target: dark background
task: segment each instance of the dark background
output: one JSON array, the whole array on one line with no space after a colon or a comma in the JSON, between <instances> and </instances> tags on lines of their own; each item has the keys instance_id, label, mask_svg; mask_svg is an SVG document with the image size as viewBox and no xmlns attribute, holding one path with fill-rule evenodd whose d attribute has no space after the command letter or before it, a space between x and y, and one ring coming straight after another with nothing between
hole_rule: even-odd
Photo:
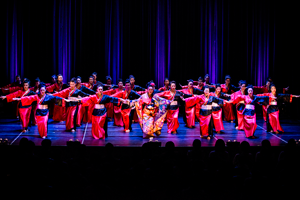
<instances>
[{"instance_id":1,"label":"dark background","mask_svg":"<svg viewBox=\"0 0 300 200\"><path fill-rule=\"evenodd\" d=\"M218 61L214 72L209 73L214 82L223 83L225 74L230 74L235 85L242 78L254 85L264 84L266 77L271 76L278 87L290 86L290 92L294 94L300 94L297 66L299 54L298 20L299 20L297 7L292 2L264 1L206 1L198 0L180 1L152 1L142 0L120 1L97 1L93 0L81 1L49 1L27 0L17 1L7 0L1 3L1 22L2 32L0 41L2 52L0 59L2 68L0 79L1 86L10 83L15 75L19 74L32 80L39 76L43 82L50 82L51 75L65 72L64 77L68 79L79 74L86 82L93 71L98 72L98 80L104 81L107 74L113 75L114 83L118 77L125 79L131 74L135 75L137 84L143 86L151 80L161 83L162 77L156 77L156 70L162 70L156 64L155 46L157 42L156 30L157 26L158 5L164 6L163 14L168 16L167 9L170 9L171 23L170 68L166 62L165 76L182 84L186 84L187 79L195 79L208 73L214 68L207 63L211 53L207 45L208 37L215 30L219 51L216 55ZM64 67L59 64L60 20L69 20L68 35L68 67ZM120 54L118 58L120 63L116 66L107 63L117 57L107 58L109 52L115 55L114 48L115 43L107 44L109 38L118 40ZM11 53L11 46L13 27L17 27L17 40L18 54ZM19 64L12 65L10 57L17 59ZM269 62L263 66L258 66L259 61ZM166 45L168 36L165 30L165 41ZM218 29L208 27L210 23ZM109 33L107 27L112 27ZM168 24L165 17L164 22Z\"/></svg>"}]
</instances>

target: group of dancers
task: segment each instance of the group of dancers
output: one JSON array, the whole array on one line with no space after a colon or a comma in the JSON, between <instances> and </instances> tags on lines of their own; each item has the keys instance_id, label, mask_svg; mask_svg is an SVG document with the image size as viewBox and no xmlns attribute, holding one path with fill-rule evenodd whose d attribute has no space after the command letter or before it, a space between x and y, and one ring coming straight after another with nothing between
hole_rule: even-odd
<instances>
[{"instance_id":1,"label":"group of dancers","mask_svg":"<svg viewBox=\"0 0 300 200\"><path fill-rule=\"evenodd\" d=\"M179 126L178 118L180 106L184 111L184 120L187 128L194 128L197 120L200 125L200 137L210 139L213 135L213 128L218 135L224 131L223 121L234 122L236 129L244 131L247 138L255 138L254 133L257 126L256 122L255 105L262 104L264 120L267 122L268 132L273 132L277 134L284 131L279 122L279 104L292 102L292 97L300 97L297 95L285 94L288 88L284 88L282 93L277 93L276 87L270 77L264 86L255 86L247 85L246 81L240 80L238 86L231 85L231 76L225 76L225 84L211 84L208 73L204 78L199 77L198 81L188 80L186 85L179 84L180 90L176 89L176 82L165 78L164 87L157 89L155 83L151 80L144 88L135 84L135 77L131 76L123 82L120 78L115 86L110 76L106 76L106 84L96 80L98 75L95 71L89 78L89 82L83 83L80 77L72 78L68 84L64 83L62 74L53 75L51 83L43 83L37 77L34 87L30 87L30 80L17 76L15 82L1 88L2 94L1 98L10 102L14 101L18 102L17 107L18 115L22 124L22 132L26 132L30 123L38 126L38 132L43 139L47 137L49 116L53 116L54 121L65 122L67 131L76 132L76 127L80 127L82 123L92 123L92 136L96 139L105 139L107 135L107 122L114 120L114 125L124 127L124 132L128 133L132 131L131 123L138 122L143 132L143 138L148 138L160 135L164 123L167 122L167 134L176 134Z\"/></svg>"}]
</instances>

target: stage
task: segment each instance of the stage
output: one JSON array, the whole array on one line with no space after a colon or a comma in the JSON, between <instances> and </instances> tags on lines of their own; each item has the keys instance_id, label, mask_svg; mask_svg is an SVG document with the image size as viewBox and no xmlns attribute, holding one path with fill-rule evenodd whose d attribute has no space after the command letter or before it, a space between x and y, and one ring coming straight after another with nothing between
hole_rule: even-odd
<instances>
[{"instance_id":1,"label":"stage","mask_svg":"<svg viewBox=\"0 0 300 200\"><path fill-rule=\"evenodd\" d=\"M249 139L245 138L244 132L235 130L234 123L224 122L224 127L225 129L222 134L217 134L215 133L213 138L209 140L200 138L199 123L196 123L196 128L192 129L186 128L184 123L182 117L179 118L180 126L177 134L167 134L167 127L166 123L164 124L161 135L159 137L153 138L153 142L157 141L161 142L161 146L165 146L166 142L173 141L176 147L191 147L194 139L200 139L202 143L202 146L210 147L214 145L217 139L223 139L226 143L228 140L233 141L241 142L245 140L249 142L251 146L260 146L262 140L266 139L270 140L272 146L284 146L290 138L300 140L300 122L296 120L286 119L281 119L281 124L285 132L277 135L275 134L266 132L266 123L263 121L261 116L257 116L257 123L258 127L254 135L258 137L257 139ZM144 143L149 141L149 139L143 139L141 129L138 123L132 124L133 131L129 133L123 132L123 127L119 127L113 126L113 122L108 122L108 136L105 140L99 139L101 140L94 139L91 134L92 123L84 124L73 133L65 131L65 123L54 122L51 118L48 125L48 136L47 138L51 140L53 146L66 146L66 142L71 139L74 141L78 140L79 142L88 146L105 146L105 144L110 143L117 147L140 147ZM25 137L32 141L37 145L41 145L42 139L38 133L37 126L29 127L30 132L21 133L21 125L18 119L0 119L0 137L3 141L6 137L10 145L18 145L22 137Z\"/></svg>"}]
</instances>

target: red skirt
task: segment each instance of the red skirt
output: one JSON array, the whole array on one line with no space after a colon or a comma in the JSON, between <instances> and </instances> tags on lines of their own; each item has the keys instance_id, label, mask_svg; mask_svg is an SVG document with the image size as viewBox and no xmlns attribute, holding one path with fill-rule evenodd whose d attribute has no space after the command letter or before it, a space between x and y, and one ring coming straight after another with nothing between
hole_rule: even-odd
<instances>
[{"instance_id":1,"label":"red skirt","mask_svg":"<svg viewBox=\"0 0 300 200\"><path fill-rule=\"evenodd\" d=\"M92 136L96 139L105 139L105 132L104 128L106 117L107 114L105 114L101 116L94 116L93 114L92 119Z\"/></svg>"},{"instance_id":2,"label":"red skirt","mask_svg":"<svg viewBox=\"0 0 300 200\"><path fill-rule=\"evenodd\" d=\"M250 116L244 115L244 121L243 119L244 126L244 130L246 138L247 137L253 136L255 131L257 127L256 120L256 114L253 115L255 116Z\"/></svg>"},{"instance_id":3,"label":"red skirt","mask_svg":"<svg viewBox=\"0 0 300 200\"><path fill-rule=\"evenodd\" d=\"M66 108L66 130L76 129L74 128L76 128L74 123L75 119L75 117L77 106L70 106Z\"/></svg>"},{"instance_id":4,"label":"red skirt","mask_svg":"<svg viewBox=\"0 0 300 200\"><path fill-rule=\"evenodd\" d=\"M208 136L209 134L209 126L211 118L212 115L204 116L200 115L200 134L203 136Z\"/></svg>"},{"instance_id":5,"label":"red skirt","mask_svg":"<svg viewBox=\"0 0 300 200\"><path fill-rule=\"evenodd\" d=\"M269 122L274 132L279 131L284 132L279 122L279 111L275 111L277 112L270 113L269 116Z\"/></svg>"},{"instance_id":6,"label":"red skirt","mask_svg":"<svg viewBox=\"0 0 300 200\"><path fill-rule=\"evenodd\" d=\"M25 129L27 129L29 125L30 121L30 117L32 108L31 106L28 108L21 108L17 109L19 110L20 119L22 124L22 128Z\"/></svg>"},{"instance_id":7,"label":"red skirt","mask_svg":"<svg viewBox=\"0 0 300 200\"><path fill-rule=\"evenodd\" d=\"M66 121L66 108L61 106L54 105L53 118L54 121Z\"/></svg>"},{"instance_id":8,"label":"red skirt","mask_svg":"<svg viewBox=\"0 0 300 200\"><path fill-rule=\"evenodd\" d=\"M263 113L263 118L266 123L267 120L267 110L268 106L263 105L262 107Z\"/></svg>"},{"instance_id":9,"label":"red skirt","mask_svg":"<svg viewBox=\"0 0 300 200\"><path fill-rule=\"evenodd\" d=\"M179 112L179 108L175 110L169 110L168 109L166 119L167 119L167 123L168 131L166 132L170 133L177 130L179 126L178 116Z\"/></svg>"},{"instance_id":10,"label":"red skirt","mask_svg":"<svg viewBox=\"0 0 300 200\"><path fill-rule=\"evenodd\" d=\"M90 104L89 106L84 107L85 109L85 113L83 118L83 122L88 123L86 122L91 123L92 123L92 115L94 108L94 104Z\"/></svg>"},{"instance_id":11,"label":"red skirt","mask_svg":"<svg viewBox=\"0 0 300 200\"><path fill-rule=\"evenodd\" d=\"M33 118L32 124L34 125L38 124L37 123L36 115L37 105L32 105L33 115L34 115Z\"/></svg>"},{"instance_id":12,"label":"red skirt","mask_svg":"<svg viewBox=\"0 0 300 200\"><path fill-rule=\"evenodd\" d=\"M195 110L196 121L200 122L200 113L201 105L200 104L198 105L197 103Z\"/></svg>"},{"instance_id":13,"label":"red skirt","mask_svg":"<svg viewBox=\"0 0 300 200\"><path fill-rule=\"evenodd\" d=\"M186 107L185 110L187 125L189 127L195 126L195 107L189 108ZM201 122L201 118L200 116L200 120Z\"/></svg>"},{"instance_id":14,"label":"red skirt","mask_svg":"<svg viewBox=\"0 0 300 200\"><path fill-rule=\"evenodd\" d=\"M222 118L222 109L218 110L220 111L213 111L212 113L213 121L215 129L215 131L219 131L224 130L224 128Z\"/></svg>"},{"instance_id":15,"label":"red skirt","mask_svg":"<svg viewBox=\"0 0 300 200\"><path fill-rule=\"evenodd\" d=\"M76 125L80 127L81 125L81 123L83 119L86 109L86 108L81 105L78 105L78 111L76 121Z\"/></svg>"},{"instance_id":16,"label":"red skirt","mask_svg":"<svg viewBox=\"0 0 300 200\"><path fill-rule=\"evenodd\" d=\"M38 131L41 137L45 137L43 136L47 137L47 125L48 121L49 113L45 116L36 116L37 123L38 127Z\"/></svg>"},{"instance_id":17,"label":"red skirt","mask_svg":"<svg viewBox=\"0 0 300 200\"><path fill-rule=\"evenodd\" d=\"M238 125L238 130L243 130L244 128L243 117L244 119L243 111L244 110L240 111L237 110Z\"/></svg>"},{"instance_id":18,"label":"red skirt","mask_svg":"<svg viewBox=\"0 0 300 200\"><path fill-rule=\"evenodd\" d=\"M113 106L114 108L113 103L106 103L105 105L107 112L107 117L109 118L113 118L114 110Z\"/></svg>"},{"instance_id":19,"label":"red skirt","mask_svg":"<svg viewBox=\"0 0 300 200\"><path fill-rule=\"evenodd\" d=\"M129 130L130 121L129 116L131 111L130 107L129 109L125 109L121 110L122 118L123 119L124 127L125 130Z\"/></svg>"},{"instance_id":20,"label":"red skirt","mask_svg":"<svg viewBox=\"0 0 300 200\"><path fill-rule=\"evenodd\" d=\"M114 106L114 125L117 126L122 126L120 127L124 126L123 120L122 119L121 106Z\"/></svg>"},{"instance_id":21,"label":"red skirt","mask_svg":"<svg viewBox=\"0 0 300 200\"><path fill-rule=\"evenodd\" d=\"M227 121L231 121L235 120L235 118L233 109L232 105L233 106L230 102L229 105L227 102L223 107L224 116L224 120Z\"/></svg>"}]
</instances>

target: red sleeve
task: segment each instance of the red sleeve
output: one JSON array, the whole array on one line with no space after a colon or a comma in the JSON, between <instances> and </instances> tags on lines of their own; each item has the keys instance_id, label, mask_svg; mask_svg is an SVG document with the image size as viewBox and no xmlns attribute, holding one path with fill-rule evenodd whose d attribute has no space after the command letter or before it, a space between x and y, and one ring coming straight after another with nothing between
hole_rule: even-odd
<instances>
[{"instance_id":1,"label":"red sleeve","mask_svg":"<svg viewBox=\"0 0 300 200\"><path fill-rule=\"evenodd\" d=\"M103 95L107 95L111 96L113 93L114 89L110 89L110 90L103 91Z\"/></svg>"},{"instance_id":2,"label":"red sleeve","mask_svg":"<svg viewBox=\"0 0 300 200\"><path fill-rule=\"evenodd\" d=\"M204 102L205 101L203 96L201 95L198 96L190 97L186 99L185 100L186 107L191 107L197 104L198 103Z\"/></svg>"},{"instance_id":3,"label":"red sleeve","mask_svg":"<svg viewBox=\"0 0 300 200\"><path fill-rule=\"evenodd\" d=\"M52 91L56 88L56 84L53 84L47 87L46 88L47 91L52 92L54 92Z\"/></svg>"},{"instance_id":4,"label":"red sleeve","mask_svg":"<svg viewBox=\"0 0 300 200\"><path fill-rule=\"evenodd\" d=\"M293 98L291 93L290 98L290 103L292 103L292 98Z\"/></svg>"},{"instance_id":5,"label":"red sleeve","mask_svg":"<svg viewBox=\"0 0 300 200\"><path fill-rule=\"evenodd\" d=\"M12 102L13 100L13 98L21 97L22 93L22 92L23 91L19 90L6 96L7 102Z\"/></svg>"},{"instance_id":6,"label":"red sleeve","mask_svg":"<svg viewBox=\"0 0 300 200\"><path fill-rule=\"evenodd\" d=\"M21 102L23 106L28 106L32 104L32 102L37 101L38 97L37 95L32 95L30 96L26 96L21 98Z\"/></svg>"},{"instance_id":7,"label":"red sleeve","mask_svg":"<svg viewBox=\"0 0 300 200\"><path fill-rule=\"evenodd\" d=\"M159 91L165 91L165 87L161 87L160 89L159 87Z\"/></svg>"},{"instance_id":8,"label":"red sleeve","mask_svg":"<svg viewBox=\"0 0 300 200\"><path fill-rule=\"evenodd\" d=\"M187 89L188 87L189 86L185 85L180 88L184 89Z\"/></svg>"},{"instance_id":9,"label":"red sleeve","mask_svg":"<svg viewBox=\"0 0 300 200\"><path fill-rule=\"evenodd\" d=\"M66 89L65 89L61 91L54 94L53 95L53 96L57 96L63 98L67 98L69 93L69 88L68 88Z\"/></svg>"},{"instance_id":10,"label":"red sleeve","mask_svg":"<svg viewBox=\"0 0 300 200\"><path fill-rule=\"evenodd\" d=\"M93 95L89 97L85 97L81 99L82 106L89 106L92 102L93 104L93 100L92 99L94 95Z\"/></svg>"},{"instance_id":11,"label":"red sleeve","mask_svg":"<svg viewBox=\"0 0 300 200\"><path fill-rule=\"evenodd\" d=\"M263 93L261 94L257 94L257 96L270 96L270 93Z\"/></svg>"},{"instance_id":12,"label":"red sleeve","mask_svg":"<svg viewBox=\"0 0 300 200\"><path fill-rule=\"evenodd\" d=\"M146 93L146 91L137 91L137 93L141 95Z\"/></svg>"},{"instance_id":13,"label":"red sleeve","mask_svg":"<svg viewBox=\"0 0 300 200\"><path fill-rule=\"evenodd\" d=\"M165 91L160 93L154 94L159 97L166 98L167 96L167 91Z\"/></svg>"},{"instance_id":14,"label":"red sleeve","mask_svg":"<svg viewBox=\"0 0 300 200\"><path fill-rule=\"evenodd\" d=\"M110 96L113 96L111 97L123 98L123 91L119 92L118 92Z\"/></svg>"},{"instance_id":15,"label":"red sleeve","mask_svg":"<svg viewBox=\"0 0 300 200\"><path fill-rule=\"evenodd\" d=\"M245 100L245 95L235 95L233 99L231 100L233 100L233 104L236 104L243 100Z\"/></svg>"},{"instance_id":16,"label":"red sleeve","mask_svg":"<svg viewBox=\"0 0 300 200\"><path fill-rule=\"evenodd\" d=\"M9 93L11 93L15 92L19 90L22 90L23 87L20 86L17 86L8 88L9 89Z\"/></svg>"},{"instance_id":17,"label":"red sleeve","mask_svg":"<svg viewBox=\"0 0 300 200\"><path fill-rule=\"evenodd\" d=\"M86 86L84 87L89 87L89 83L82 83L80 84Z\"/></svg>"}]
</instances>

